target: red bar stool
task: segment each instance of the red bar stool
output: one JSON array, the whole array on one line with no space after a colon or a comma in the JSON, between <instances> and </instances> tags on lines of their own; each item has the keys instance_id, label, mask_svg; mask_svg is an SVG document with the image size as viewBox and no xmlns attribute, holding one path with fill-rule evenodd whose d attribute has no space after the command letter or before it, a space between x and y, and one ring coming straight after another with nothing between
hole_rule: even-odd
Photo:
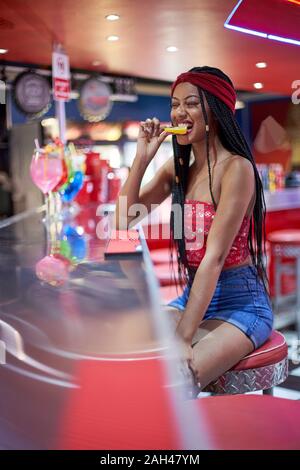
<instances>
[{"instance_id":1,"label":"red bar stool","mask_svg":"<svg viewBox=\"0 0 300 470\"><path fill-rule=\"evenodd\" d=\"M293 450L300 449L300 404L298 400L290 400L275 397L255 395L226 396L210 397L196 401L199 420L204 420L207 425L207 431L214 450ZM187 410L190 402L186 400Z\"/></svg>"},{"instance_id":2,"label":"red bar stool","mask_svg":"<svg viewBox=\"0 0 300 470\"><path fill-rule=\"evenodd\" d=\"M275 312L278 310L279 304L282 298L281 289L281 277L283 273L288 274L296 274L296 322L298 337L298 341L300 338L300 230L294 229L295 230L290 229L288 230L281 230L272 232L268 236L268 240L271 246L271 252L274 258L275 284L274 298L273 303ZM282 263L282 257L292 259L292 263Z\"/></svg>"},{"instance_id":3,"label":"red bar stool","mask_svg":"<svg viewBox=\"0 0 300 470\"><path fill-rule=\"evenodd\" d=\"M150 252L150 256L154 264L160 264L169 263L170 259L170 250L167 248L162 248L158 249L152 250ZM174 254L173 259L176 260L176 255L175 256Z\"/></svg>"},{"instance_id":4,"label":"red bar stool","mask_svg":"<svg viewBox=\"0 0 300 470\"><path fill-rule=\"evenodd\" d=\"M173 285L175 284L174 275L177 279L178 277L178 273L177 264L178 263L174 262L174 271L173 275L172 275L170 263L169 262L167 263L163 263L156 265L154 265L154 270L157 278L159 282L160 286L168 286Z\"/></svg>"},{"instance_id":5,"label":"red bar stool","mask_svg":"<svg viewBox=\"0 0 300 470\"><path fill-rule=\"evenodd\" d=\"M209 384L203 391L215 394L237 394L250 392L258 390L262 390L264 394L273 395L273 387L285 381L288 375L288 348L284 336L277 331L273 331L269 339L260 347L244 358L230 370L214 381Z\"/></svg>"}]
</instances>

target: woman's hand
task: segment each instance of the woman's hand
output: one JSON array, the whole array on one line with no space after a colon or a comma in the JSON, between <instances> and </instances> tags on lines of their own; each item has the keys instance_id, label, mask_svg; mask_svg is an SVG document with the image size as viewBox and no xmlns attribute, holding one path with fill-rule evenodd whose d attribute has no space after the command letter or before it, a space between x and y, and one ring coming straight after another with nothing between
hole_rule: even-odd
<instances>
[{"instance_id":1,"label":"woman's hand","mask_svg":"<svg viewBox=\"0 0 300 470\"><path fill-rule=\"evenodd\" d=\"M187 388L188 398L196 398L201 391L200 386L197 382L198 382L193 365L193 349L190 343L185 340L181 337L177 335L177 343L180 349L179 363L178 364L180 373L183 378L185 385Z\"/></svg>"},{"instance_id":2,"label":"woman's hand","mask_svg":"<svg viewBox=\"0 0 300 470\"><path fill-rule=\"evenodd\" d=\"M160 122L156 117L152 119L148 119L145 121L141 121L139 131L137 143L137 158L141 159L148 165L155 155L157 151L161 144L170 133L164 131L161 127Z\"/></svg>"},{"instance_id":3,"label":"woman's hand","mask_svg":"<svg viewBox=\"0 0 300 470\"><path fill-rule=\"evenodd\" d=\"M176 334L176 340L180 350L180 360L183 361L187 362L187 364L190 368L190 366L193 361L193 349L190 342L186 341L177 331Z\"/></svg>"}]
</instances>

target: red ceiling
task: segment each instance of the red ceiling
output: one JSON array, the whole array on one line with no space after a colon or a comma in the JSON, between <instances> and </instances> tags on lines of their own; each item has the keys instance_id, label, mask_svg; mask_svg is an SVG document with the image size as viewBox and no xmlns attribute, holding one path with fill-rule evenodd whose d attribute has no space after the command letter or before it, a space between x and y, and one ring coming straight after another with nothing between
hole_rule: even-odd
<instances>
[{"instance_id":1,"label":"red ceiling","mask_svg":"<svg viewBox=\"0 0 300 470\"><path fill-rule=\"evenodd\" d=\"M10 51L2 57L6 60L49 65L51 61L51 52L53 41L62 42L70 56L71 66L84 69L126 74L165 80L173 80L179 73L197 65L210 65L219 67L230 75L238 89L253 90L253 83L260 81L264 83L264 91L277 92L291 94L291 83L300 78L299 59L300 47L251 36L224 28L224 22L237 3L235 0L89 0L0 0L0 48L6 48ZM300 27L299 6L285 0L244 0L236 14L246 24L272 28L272 33L279 34L287 33L299 36ZM118 13L122 18L116 22L107 22L104 16L110 13ZM105 36L116 34L120 36L120 42L108 43ZM257 61L264 61L268 63L268 68L259 70L254 66ZM165 50L168 45L176 45L180 50L176 53L169 53ZM91 64L97 59L102 64L96 67Z\"/></svg>"}]
</instances>

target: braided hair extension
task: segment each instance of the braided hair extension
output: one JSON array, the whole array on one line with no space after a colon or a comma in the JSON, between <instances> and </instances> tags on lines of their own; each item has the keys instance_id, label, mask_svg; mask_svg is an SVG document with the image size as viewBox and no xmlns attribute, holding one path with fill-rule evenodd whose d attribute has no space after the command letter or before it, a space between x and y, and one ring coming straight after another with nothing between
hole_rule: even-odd
<instances>
[{"instance_id":1,"label":"braided hair extension","mask_svg":"<svg viewBox=\"0 0 300 470\"><path fill-rule=\"evenodd\" d=\"M268 280L264 263L264 258L266 254L265 242L266 238L265 227L265 215L266 209L262 183L250 149L244 136L231 110L219 99L210 93L198 87L201 106L206 128L206 149L209 179L209 187L212 200L216 211L216 205L212 190L212 183L209 153L209 131L208 118L204 103L204 95L211 111L217 123L217 130L219 138L224 148L234 155L239 155L251 161L254 170L255 180L256 198L252 216L250 221L250 225L248 239L248 245L253 265L257 268L258 275L261 279L266 290L268 290ZM182 224L182 236L178 238L174 238L175 226L174 214L171 210L170 227L171 225L171 237L170 242L172 271L174 272L173 263L173 250L175 247L177 254L179 282L181 286L186 284L191 286L195 270L188 265L186 255L184 229L184 207L188 178L191 149L191 145L179 145L175 136L173 136L174 165L175 169L175 181L172 188L172 204L180 204L182 211L182 215L180 223ZM203 73L210 73L219 77L225 80L233 86L231 80L219 69L207 66L191 68L190 72Z\"/></svg>"},{"instance_id":2,"label":"braided hair extension","mask_svg":"<svg viewBox=\"0 0 300 470\"><path fill-rule=\"evenodd\" d=\"M201 104L202 111L204 118L206 130L206 153L208 169L209 177L209 188L215 211L216 211L217 206L213 195L212 188L212 184L211 171L209 155L209 125L207 113L205 107L203 95L203 91L199 88L200 105Z\"/></svg>"},{"instance_id":3,"label":"braided hair extension","mask_svg":"<svg viewBox=\"0 0 300 470\"><path fill-rule=\"evenodd\" d=\"M176 136L173 134L172 139L174 154L175 178L172 189L172 207L181 207L180 220L176 219L174 211L171 209L170 224L171 233L170 244L171 272L176 284L176 278L174 274L174 268L173 253L175 247L177 252L178 270L179 284L182 285L188 283L190 285L193 273L190 269L187 261L185 248L184 225L184 203L187 186L190 160L191 150L192 145L181 145L177 143ZM178 238L175 236L178 230Z\"/></svg>"}]
</instances>

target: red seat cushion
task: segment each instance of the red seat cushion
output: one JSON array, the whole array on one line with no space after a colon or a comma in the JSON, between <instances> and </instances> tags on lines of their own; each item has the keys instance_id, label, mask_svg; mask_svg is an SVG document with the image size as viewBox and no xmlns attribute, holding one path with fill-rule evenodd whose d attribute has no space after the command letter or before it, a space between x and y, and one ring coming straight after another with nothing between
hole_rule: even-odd
<instances>
[{"instance_id":1,"label":"red seat cushion","mask_svg":"<svg viewBox=\"0 0 300 470\"><path fill-rule=\"evenodd\" d=\"M144 234L150 251L157 249L168 248L170 242L169 233L170 235L169 223L158 223L160 224L143 225Z\"/></svg>"},{"instance_id":2,"label":"red seat cushion","mask_svg":"<svg viewBox=\"0 0 300 470\"><path fill-rule=\"evenodd\" d=\"M272 232L268 234L268 238L269 242L274 243L281 244L296 245L300 245L300 230L298 229L289 229L285 230L280 230Z\"/></svg>"},{"instance_id":3,"label":"red seat cushion","mask_svg":"<svg viewBox=\"0 0 300 470\"><path fill-rule=\"evenodd\" d=\"M233 450L267 450L300 449L300 403L296 400L290 400L268 396L248 395L226 395L224 396L202 398L195 401L198 408L198 421L206 424L206 433L212 444L212 449ZM189 400L185 406L190 406Z\"/></svg>"},{"instance_id":4,"label":"red seat cushion","mask_svg":"<svg viewBox=\"0 0 300 470\"><path fill-rule=\"evenodd\" d=\"M288 349L284 336L280 333L276 331L273 331L269 339L260 347L248 355L231 369L236 371L240 370L253 369L277 363L284 359L287 355Z\"/></svg>"},{"instance_id":5,"label":"red seat cushion","mask_svg":"<svg viewBox=\"0 0 300 470\"><path fill-rule=\"evenodd\" d=\"M75 450L120 449L180 449L179 433L177 431L173 405L169 397L169 390L165 385L165 365L159 354L130 354L122 353L119 361L117 356L112 360L112 355L108 353L106 361L105 356L98 360L80 360L76 362L76 375L79 386L73 389L69 395L66 405L61 411L60 426L57 432L57 443L52 448Z\"/></svg>"},{"instance_id":6,"label":"red seat cushion","mask_svg":"<svg viewBox=\"0 0 300 470\"><path fill-rule=\"evenodd\" d=\"M154 270L157 277L161 286L165 286L174 285L175 283L174 279L171 273L171 268L169 263L161 263L163 264L154 265ZM177 263L174 263L174 274L177 278Z\"/></svg>"},{"instance_id":7,"label":"red seat cushion","mask_svg":"<svg viewBox=\"0 0 300 470\"><path fill-rule=\"evenodd\" d=\"M152 250L150 253L151 258L154 264L169 263L170 261L170 250L167 248L162 248L160 249ZM176 256L173 255L173 259L176 260Z\"/></svg>"}]
</instances>

